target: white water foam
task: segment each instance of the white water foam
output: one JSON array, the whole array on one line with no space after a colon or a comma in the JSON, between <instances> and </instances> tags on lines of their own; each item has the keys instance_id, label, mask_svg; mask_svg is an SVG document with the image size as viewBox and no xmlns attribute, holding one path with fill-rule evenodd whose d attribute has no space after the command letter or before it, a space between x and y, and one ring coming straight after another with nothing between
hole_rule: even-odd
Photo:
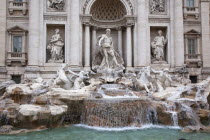
<instances>
[{"instance_id":1,"label":"white water foam","mask_svg":"<svg viewBox=\"0 0 210 140\"><path fill-rule=\"evenodd\" d=\"M145 125L141 127L126 127L116 128L100 127L96 127L90 126L83 124L78 124L74 126L79 127L90 129L92 129L98 131L123 131L138 130L142 130L154 128L163 129L174 129L178 130L182 129L181 127L177 126L171 126L155 125L151 124Z\"/></svg>"},{"instance_id":2,"label":"white water foam","mask_svg":"<svg viewBox=\"0 0 210 140\"><path fill-rule=\"evenodd\" d=\"M136 99L141 98L135 95L131 96L127 95L121 96L108 96L104 94L102 94L103 98L106 99Z\"/></svg>"}]
</instances>

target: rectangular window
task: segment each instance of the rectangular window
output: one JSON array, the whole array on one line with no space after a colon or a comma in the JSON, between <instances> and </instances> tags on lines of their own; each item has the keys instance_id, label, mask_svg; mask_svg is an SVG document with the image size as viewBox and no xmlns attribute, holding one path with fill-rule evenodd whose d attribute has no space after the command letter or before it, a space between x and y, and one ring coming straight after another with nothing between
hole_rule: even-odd
<instances>
[{"instance_id":1,"label":"rectangular window","mask_svg":"<svg viewBox=\"0 0 210 140\"><path fill-rule=\"evenodd\" d=\"M188 40L188 58L191 59L197 59L197 42L196 38L191 38L189 39Z\"/></svg>"},{"instance_id":2,"label":"rectangular window","mask_svg":"<svg viewBox=\"0 0 210 140\"><path fill-rule=\"evenodd\" d=\"M22 52L22 36L13 36L13 52Z\"/></svg>"},{"instance_id":3,"label":"rectangular window","mask_svg":"<svg viewBox=\"0 0 210 140\"><path fill-rule=\"evenodd\" d=\"M185 6L190 7L195 7L194 2L194 0L187 0L187 5Z\"/></svg>"},{"instance_id":4,"label":"rectangular window","mask_svg":"<svg viewBox=\"0 0 210 140\"><path fill-rule=\"evenodd\" d=\"M22 2L22 0L13 0L16 2Z\"/></svg>"},{"instance_id":5,"label":"rectangular window","mask_svg":"<svg viewBox=\"0 0 210 140\"><path fill-rule=\"evenodd\" d=\"M188 39L188 54L196 54L197 43L196 39Z\"/></svg>"}]
</instances>

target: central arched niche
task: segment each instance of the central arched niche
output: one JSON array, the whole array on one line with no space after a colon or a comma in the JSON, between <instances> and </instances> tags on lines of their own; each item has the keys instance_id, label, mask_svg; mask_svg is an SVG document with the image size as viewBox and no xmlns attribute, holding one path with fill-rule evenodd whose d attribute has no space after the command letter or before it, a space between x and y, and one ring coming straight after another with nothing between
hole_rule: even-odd
<instances>
[{"instance_id":1,"label":"central arched niche","mask_svg":"<svg viewBox=\"0 0 210 140\"><path fill-rule=\"evenodd\" d=\"M83 9L84 15L83 13L82 18L83 24L89 25L94 27L103 28L113 28L124 27L129 25L133 26L135 22L135 19L133 15L133 7L130 1L131 0L86 0L84 4Z\"/></svg>"},{"instance_id":2,"label":"central arched niche","mask_svg":"<svg viewBox=\"0 0 210 140\"><path fill-rule=\"evenodd\" d=\"M96 1L92 6L90 12L90 13L94 19L101 21L110 21L117 20L121 19L127 14L126 9L123 3L119 0L96 0Z\"/></svg>"},{"instance_id":3,"label":"central arched niche","mask_svg":"<svg viewBox=\"0 0 210 140\"><path fill-rule=\"evenodd\" d=\"M97 43L97 37L104 33L107 28L111 29L111 34L113 41L115 51L119 52L119 54L123 57L125 64L126 67L132 67L133 62L133 60L129 58L132 56L133 36L133 27L135 24L135 18L133 14L133 8L132 3L128 0L86 0L83 6L82 25L83 23L83 53L85 54L83 59L83 63L84 67L91 67L91 63L93 59L99 50L98 46L96 45Z\"/></svg>"}]
</instances>

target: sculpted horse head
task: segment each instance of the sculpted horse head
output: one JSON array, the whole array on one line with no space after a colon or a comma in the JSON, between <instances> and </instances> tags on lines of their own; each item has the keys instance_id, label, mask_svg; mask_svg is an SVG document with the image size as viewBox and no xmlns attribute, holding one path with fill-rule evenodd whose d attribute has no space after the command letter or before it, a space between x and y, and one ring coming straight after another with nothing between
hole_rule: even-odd
<instances>
[{"instance_id":1,"label":"sculpted horse head","mask_svg":"<svg viewBox=\"0 0 210 140\"><path fill-rule=\"evenodd\" d=\"M150 92L150 88L153 88L151 81L151 74L150 76L151 72L151 68L149 66L147 67L143 67L137 75L136 80L134 83L134 86L135 84L137 89L141 89L145 90L149 93Z\"/></svg>"}]
</instances>

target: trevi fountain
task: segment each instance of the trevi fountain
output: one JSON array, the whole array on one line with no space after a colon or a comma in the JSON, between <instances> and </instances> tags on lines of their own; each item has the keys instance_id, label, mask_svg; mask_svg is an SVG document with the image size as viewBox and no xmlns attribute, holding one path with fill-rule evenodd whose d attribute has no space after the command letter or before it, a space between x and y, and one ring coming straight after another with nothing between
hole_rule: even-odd
<instances>
[{"instance_id":1,"label":"trevi fountain","mask_svg":"<svg viewBox=\"0 0 210 140\"><path fill-rule=\"evenodd\" d=\"M62 64L52 79L46 81L40 77L36 79L26 79L20 84L15 84L14 81L8 81L0 84L0 135L0 139L43 139L87 139L120 139L125 140L130 139L173 140L183 138L201 140L201 136L205 140L209 139L210 126L210 78L196 84L191 84L188 78L188 70L185 65L172 71L168 69L156 70L149 66L141 68L139 72L134 72L131 70L126 70L124 66L124 60L114 48L110 29L106 29L104 34L97 37L97 44L98 50L94 57L92 69L78 72L74 72L70 70L68 64ZM56 29L47 47L51 53L51 57L48 61L63 61L63 54L62 49L64 43L59 33L59 29ZM163 49L168 40L162 36L162 32L160 29L157 36L151 44L152 48L153 60L156 63L163 61L164 55Z\"/></svg>"}]
</instances>

